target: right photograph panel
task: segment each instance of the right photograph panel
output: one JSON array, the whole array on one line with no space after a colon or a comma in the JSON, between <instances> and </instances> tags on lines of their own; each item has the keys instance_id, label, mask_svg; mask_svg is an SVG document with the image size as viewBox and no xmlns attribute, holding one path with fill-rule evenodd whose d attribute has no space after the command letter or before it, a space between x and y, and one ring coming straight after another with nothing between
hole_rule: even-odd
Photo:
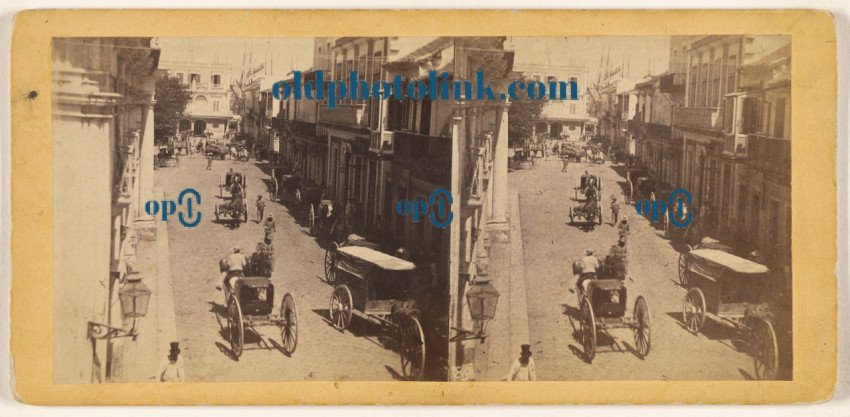
<instances>
[{"instance_id":1,"label":"right photograph panel","mask_svg":"<svg viewBox=\"0 0 850 417\"><path fill-rule=\"evenodd\" d=\"M502 82L489 75L493 88L520 89L528 94L510 94L511 99L456 102L452 118L454 147L452 191L459 216L453 221L449 324L449 378L454 381L597 380L792 380L791 173L791 36L727 34L691 36L552 37L506 37L500 61L471 42L454 52L473 78L475 70L499 65Z\"/></svg>"}]
</instances>

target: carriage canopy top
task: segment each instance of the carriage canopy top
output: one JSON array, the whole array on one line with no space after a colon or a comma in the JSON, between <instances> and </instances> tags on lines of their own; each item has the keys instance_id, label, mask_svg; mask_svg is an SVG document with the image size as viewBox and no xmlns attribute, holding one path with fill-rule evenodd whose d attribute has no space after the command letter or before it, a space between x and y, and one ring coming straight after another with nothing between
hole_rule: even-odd
<instances>
[{"instance_id":1,"label":"carriage canopy top","mask_svg":"<svg viewBox=\"0 0 850 417\"><path fill-rule=\"evenodd\" d=\"M398 258L392 256L367 247L357 246L348 246L337 249L338 259L338 267L348 272L363 277L370 266L375 266L388 271L411 271L416 269L415 265L411 262Z\"/></svg>"},{"instance_id":2,"label":"carriage canopy top","mask_svg":"<svg viewBox=\"0 0 850 417\"><path fill-rule=\"evenodd\" d=\"M769 269L765 266L720 250L714 249L697 249L690 252L693 258L693 262L694 266L701 267L705 269L715 269L724 268L736 273L749 275L756 274L764 274L769 272Z\"/></svg>"}]
</instances>

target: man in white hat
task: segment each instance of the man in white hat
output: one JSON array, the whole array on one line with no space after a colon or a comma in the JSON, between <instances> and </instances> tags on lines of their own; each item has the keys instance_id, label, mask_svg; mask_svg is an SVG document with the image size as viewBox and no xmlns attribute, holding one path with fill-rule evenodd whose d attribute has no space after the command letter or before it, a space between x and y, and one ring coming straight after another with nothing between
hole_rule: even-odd
<instances>
[{"instance_id":1,"label":"man in white hat","mask_svg":"<svg viewBox=\"0 0 850 417\"><path fill-rule=\"evenodd\" d=\"M226 294L229 294L229 291L232 287L231 283L233 277L242 274L247 264L247 260L242 251L240 246L234 246L232 249L232 253L223 259L221 263L222 275L222 279L224 282Z\"/></svg>"},{"instance_id":2,"label":"man in white hat","mask_svg":"<svg viewBox=\"0 0 850 417\"><path fill-rule=\"evenodd\" d=\"M600 266L598 258L594 254L593 249L587 249L585 252L585 256L581 258L580 264L581 266L581 271L576 286L586 294L587 289L587 282L596 278L597 271Z\"/></svg>"},{"instance_id":3,"label":"man in white hat","mask_svg":"<svg viewBox=\"0 0 850 417\"><path fill-rule=\"evenodd\" d=\"M264 232L265 232L264 236L264 240L269 243L273 242L273 236L276 229L276 225L274 220L273 213L269 212L267 218L263 222Z\"/></svg>"}]
</instances>

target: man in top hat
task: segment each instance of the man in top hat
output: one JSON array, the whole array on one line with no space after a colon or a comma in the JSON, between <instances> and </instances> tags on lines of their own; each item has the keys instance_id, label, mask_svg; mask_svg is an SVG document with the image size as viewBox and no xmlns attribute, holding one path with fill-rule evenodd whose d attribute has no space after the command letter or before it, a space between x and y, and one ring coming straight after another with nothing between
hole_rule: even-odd
<instances>
[{"instance_id":1,"label":"man in top hat","mask_svg":"<svg viewBox=\"0 0 850 417\"><path fill-rule=\"evenodd\" d=\"M180 382L184 381L184 374L182 362L179 358L180 351L178 342L170 342L170 351L168 357L168 361L161 366L157 373L157 380L160 382Z\"/></svg>"},{"instance_id":2,"label":"man in top hat","mask_svg":"<svg viewBox=\"0 0 850 417\"><path fill-rule=\"evenodd\" d=\"M531 356L530 345L524 343L521 347L520 357L514 361L507 376L507 381L537 381L535 364Z\"/></svg>"}]
</instances>

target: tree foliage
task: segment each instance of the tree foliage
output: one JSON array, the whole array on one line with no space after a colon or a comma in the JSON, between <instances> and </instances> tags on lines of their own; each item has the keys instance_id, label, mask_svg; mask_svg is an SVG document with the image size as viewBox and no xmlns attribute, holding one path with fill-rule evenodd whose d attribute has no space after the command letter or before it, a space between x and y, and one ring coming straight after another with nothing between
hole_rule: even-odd
<instances>
[{"instance_id":1,"label":"tree foliage","mask_svg":"<svg viewBox=\"0 0 850 417\"><path fill-rule=\"evenodd\" d=\"M509 121L509 125L508 129L510 146L517 146L527 139L531 139L534 128L534 124L539 121L542 110L546 102L543 100L532 100L525 94L518 92L517 98L511 102L508 111ZM523 79L527 86L531 79Z\"/></svg>"},{"instance_id":2,"label":"tree foliage","mask_svg":"<svg viewBox=\"0 0 850 417\"><path fill-rule=\"evenodd\" d=\"M191 99L191 94L187 86L182 83L177 77L166 77L158 80L155 88L154 125L155 137L157 142L162 142L170 135L177 131L179 123L185 116L185 111Z\"/></svg>"}]
</instances>

